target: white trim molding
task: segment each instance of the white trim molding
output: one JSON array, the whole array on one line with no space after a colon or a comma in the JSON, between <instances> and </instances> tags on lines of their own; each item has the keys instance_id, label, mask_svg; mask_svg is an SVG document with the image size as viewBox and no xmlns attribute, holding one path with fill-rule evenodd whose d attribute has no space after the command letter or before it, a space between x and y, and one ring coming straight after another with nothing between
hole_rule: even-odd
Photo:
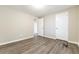
<instances>
[{"instance_id":1,"label":"white trim molding","mask_svg":"<svg viewBox=\"0 0 79 59\"><path fill-rule=\"evenodd\" d=\"M56 37L54 36L49 36L43 35L43 37L51 38L52 39L56 39Z\"/></svg>"},{"instance_id":2,"label":"white trim molding","mask_svg":"<svg viewBox=\"0 0 79 59\"><path fill-rule=\"evenodd\" d=\"M7 42L1 43L0 45L5 45L11 43L16 42L27 39L33 38L35 36L28 36L30 37L26 37L15 40Z\"/></svg>"},{"instance_id":3,"label":"white trim molding","mask_svg":"<svg viewBox=\"0 0 79 59\"><path fill-rule=\"evenodd\" d=\"M68 41L68 42L76 44L79 46L79 43L78 42Z\"/></svg>"},{"instance_id":4,"label":"white trim molding","mask_svg":"<svg viewBox=\"0 0 79 59\"><path fill-rule=\"evenodd\" d=\"M79 47L79 42L78 45Z\"/></svg>"}]
</instances>

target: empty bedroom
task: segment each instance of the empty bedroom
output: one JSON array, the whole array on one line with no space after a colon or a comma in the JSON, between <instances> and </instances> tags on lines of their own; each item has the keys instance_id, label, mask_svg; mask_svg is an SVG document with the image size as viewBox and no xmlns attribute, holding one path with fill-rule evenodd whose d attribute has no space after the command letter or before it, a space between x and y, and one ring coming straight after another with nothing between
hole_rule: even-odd
<instances>
[{"instance_id":1,"label":"empty bedroom","mask_svg":"<svg viewBox=\"0 0 79 59\"><path fill-rule=\"evenodd\" d=\"M77 5L0 5L0 54L79 54L79 6Z\"/></svg>"}]
</instances>

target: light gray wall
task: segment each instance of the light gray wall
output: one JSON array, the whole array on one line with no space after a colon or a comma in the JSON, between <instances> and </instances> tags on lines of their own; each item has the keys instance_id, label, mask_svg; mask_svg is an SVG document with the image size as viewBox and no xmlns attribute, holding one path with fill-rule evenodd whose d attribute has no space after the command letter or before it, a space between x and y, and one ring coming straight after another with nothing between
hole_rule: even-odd
<instances>
[{"instance_id":1,"label":"light gray wall","mask_svg":"<svg viewBox=\"0 0 79 59\"><path fill-rule=\"evenodd\" d=\"M68 10L69 14L69 41L76 42L78 43L78 14L77 14L79 11L77 11L77 7L73 7L75 8L72 8Z\"/></svg>"},{"instance_id":2,"label":"light gray wall","mask_svg":"<svg viewBox=\"0 0 79 59\"><path fill-rule=\"evenodd\" d=\"M26 38L29 37L33 36L33 21L35 17L34 17L23 12L17 11L19 10L15 10L5 7L0 7L0 44L12 41L24 38L28 39Z\"/></svg>"}]
</instances>

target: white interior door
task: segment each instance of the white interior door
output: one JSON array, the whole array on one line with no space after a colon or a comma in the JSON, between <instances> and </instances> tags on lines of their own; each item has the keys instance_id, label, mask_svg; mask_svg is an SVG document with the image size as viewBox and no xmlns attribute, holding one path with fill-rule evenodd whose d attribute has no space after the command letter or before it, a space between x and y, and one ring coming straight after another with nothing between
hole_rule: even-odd
<instances>
[{"instance_id":1,"label":"white interior door","mask_svg":"<svg viewBox=\"0 0 79 59\"><path fill-rule=\"evenodd\" d=\"M63 12L65 13L60 13L56 15L56 37L57 39L68 40L68 12Z\"/></svg>"},{"instance_id":2,"label":"white interior door","mask_svg":"<svg viewBox=\"0 0 79 59\"><path fill-rule=\"evenodd\" d=\"M37 20L37 29L38 35L43 36L43 20L44 22L43 18L41 18Z\"/></svg>"}]
</instances>

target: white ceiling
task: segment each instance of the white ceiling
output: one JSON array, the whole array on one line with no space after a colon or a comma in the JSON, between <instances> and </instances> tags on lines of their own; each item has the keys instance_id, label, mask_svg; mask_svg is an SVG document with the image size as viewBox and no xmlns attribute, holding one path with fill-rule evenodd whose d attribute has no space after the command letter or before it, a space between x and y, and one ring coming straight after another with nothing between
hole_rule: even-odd
<instances>
[{"instance_id":1,"label":"white ceiling","mask_svg":"<svg viewBox=\"0 0 79 59\"><path fill-rule=\"evenodd\" d=\"M31 5L16 5L12 6L13 5L9 6L7 6L13 8L17 10L24 11L22 12L28 13L32 15L37 17L41 17L46 15L51 14L55 12L56 12L69 8L74 6L70 5L47 5L42 8L36 8Z\"/></svg>"}]
</instances>

